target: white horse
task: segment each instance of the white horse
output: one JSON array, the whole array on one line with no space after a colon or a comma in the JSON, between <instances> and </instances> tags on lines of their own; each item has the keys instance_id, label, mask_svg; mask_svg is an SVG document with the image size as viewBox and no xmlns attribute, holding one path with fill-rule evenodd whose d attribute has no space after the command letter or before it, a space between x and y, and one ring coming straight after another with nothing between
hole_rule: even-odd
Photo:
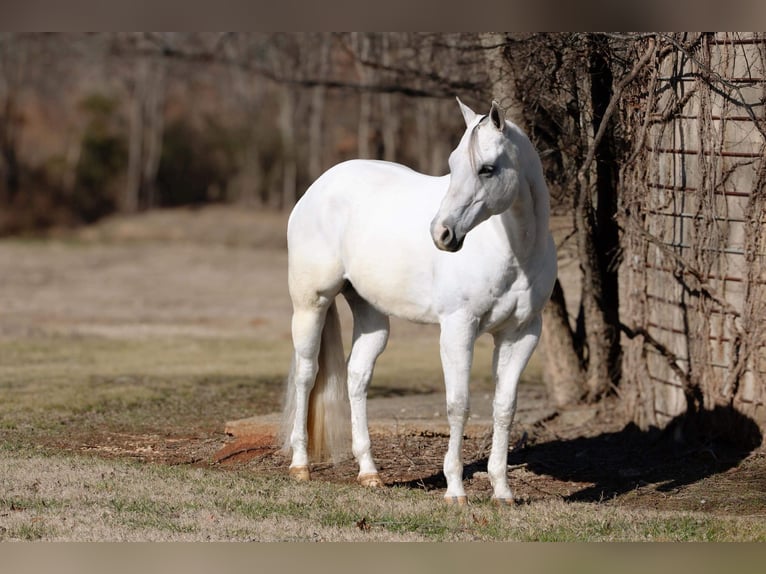
<instances>
[{"instance_id":1,"label":"white horse","mask_svg":"<svg viewBox=\"0 0 766 574\"><path fill-rule=\"evenodd\" d=\"M549 197L539 157L525 133L506 119L495 101L487 115L479 116L457 99L468 128L449 158L450 174L440 177L425 176L399 164L355 159L335 166L318 178L293 209L288 225L289 289L293 304L292 330L294 354L285 410L285 449L292 449L290 475L299 480L310 479L310 457L320 457L337 442L348 417L342 411L350 403L352 452L359 466L358 482L366 486L382 485L370 448L365 399L375 363L387 344L390 315L441 326L440 351L444 375L450 439L443 467L447 482L446 501L461 504L466 503L461 452L464 427L469 411L469 379L475 339L484 332L493 334L495 345L493 365L496 387L493 404L493 442L487 468L497 502L513 501L507 478L508 432L515 412L518 380L540 338L542 309L549 297L558 271L555 246L549 231ZM343 293L353 314L353 344L348 361L344 358L335 298Z\"/></svg>"}]
</instances>

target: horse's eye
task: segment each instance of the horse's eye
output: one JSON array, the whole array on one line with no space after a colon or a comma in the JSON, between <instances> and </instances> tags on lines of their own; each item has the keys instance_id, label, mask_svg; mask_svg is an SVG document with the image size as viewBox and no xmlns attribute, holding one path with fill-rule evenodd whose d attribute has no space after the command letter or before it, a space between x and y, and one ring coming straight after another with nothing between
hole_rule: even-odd
<instances>
[{"instance_id":1,"label":"horse's eye","mask_svg":"<svg viewBox=\"0 0 766 574\"><path fill-rule=\"evenodd\" d=\"M488 177L492 176L494 174L495 170L495 166L494 165L490 165L486 164L488 165L482 165L479 170L478 173L479 176Z\"/></svg>"}]
</instances>

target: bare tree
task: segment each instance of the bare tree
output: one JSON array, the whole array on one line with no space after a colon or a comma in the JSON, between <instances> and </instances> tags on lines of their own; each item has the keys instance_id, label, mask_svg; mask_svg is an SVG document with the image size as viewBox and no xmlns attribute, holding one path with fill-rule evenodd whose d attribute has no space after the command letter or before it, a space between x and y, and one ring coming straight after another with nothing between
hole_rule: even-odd
<instances>
[{"instance_id":1,"label":"bare tree","mask_svg":"<svg viewBox=\"0 0 766 574\"><path fill-rule=\"evenodd\" d=\"M323 168L323 141L322 132L324 116L326 89L324 85L319 84L312 88L311 109L309 116L308 150L308 172L311 180L318 178ZM313 59L316 76L320 78L328 77L330 70L330 52L332 37L326 34L320 33L315 36L314 40L317 44L310 55Z\"/></svg>"},{"instance_id":2,"label":"bare tree","mask_svg":"<svg viewBox=\"0 0 766 574\"><path fill-rule=\"evenodd\" d=\"M369 91L359 92L359 114L357 136L357 154L359 158L369 158L373 157L371 149L372 110L373 94ZM353 49L359 55L355 62L356 72L362 84L371 85L374 81L373 77L374 73L372 69L360 63L363 61L367 61L371 58L372 40L368 33L353 32L352 37Z\"/></svg>"},{"instance_id":3,"label":"bare tree","mask_svg":"<svg viewBox=\"0 0 766 574\"><path fill-rule=\"evenodd\" d=\"M3 33L0 37L0 181L2 186L0 196L5 202L12 202L19 190L20 182L20 169L17 150L20 122L17 106L18 92L23 82L25 73L25 66L27 57L25 44L16 41L16 34Z\"/></svg>"},{"instance_id":4,"label":"bare tree","mask_svg":"<svg viewBox=\"0 0 766 574\"><path fill-rule=\"evenodd\" d=\"M578 172L575 188L575 213L580 261L583 270L582 313L587 328L586 339L588 354L587 386L589 399L594 400L604 395L620 379L620 326L617 270L619 265L620 245L616 218L617 214L618 178L617 162L618 154L615 136L615 114L626 87L632 82L654 53L655 43L652 37L632 68L628 70L613 84L610 64L604 55L610 52L605 36L589 35L587 39L588 65L591 81L590 91L592 115L593 137L588 146L585 158ZM639 48L631 46L630 51Z\"/></svg>"},{"instance_id":5,"label":"bare tree","mask_svg":"<svg viewBox=\"0 0 766 574\"><path fill-rule=\"evenodd\" d=\"M396 161L396 152L398 132L400 123L399 115L394 109L394 95L390 93L380 93L381 117L381 141L383 149L383 159L390 161ZM392 52L396 50L397 35L383 34L381 40L381 62L384 68L390 67L392 58L391 57Z\"/></svg>"},{"instance_id":6,"label":"bare tree","mask_svg":"<svg viewBox=\"0 0 766 574\"><path fill-rule=\"evenodd\" d=\"M154 56L136 57L131 80L131 97L129 113L129 128L128 161L126 185L121 204L121 209L126 212L135 212L142 208L152 208L156 205L155 186L162 148L162 141L164 125L164 105L165 63L162 58Z\"/></svg>"},{"instance_id":7,"label":"bare tree","mask_svg":"<svg viewBox=\"0 0 766 574\"><path fill-rule=\"evenodd\" d=\"M584 130L587 123L587 108L586 87L576 71L584 62L579 40L562 35L513 35L501 33L485 33L480 38L484 52L492 96L510 110L509 116L527 132L541 151L548 181L556 203L571 203L578 166L582 160L588 137ZM582 319L582 307L572 320L561 283L557 281L550 301L544 310L544 330L541 347L544 354L544 377L550 398L561 408L576 403L586 395L587 349L585 345L585 325ZM581 284L580 291L590 287ZM576 229L583 228L573 221Z\"/></svg>"},{"instance_id":8,"label":"bare tree","mask_svg":"<svg viewBox=\"0 0 766 574\"><path fill-rule=\"evenodd\" d=\"M620 379L620 329L617 273L620 250L616 220L618 187L617 162L620 152L614 113L625 86L636 78L636 70L645 64L654 47L640 55L633 70L626 64L638 49L638 42L627 41L621 51L613 50L606 36L597 34L543 34L516 37L485 33L480 39L484 48L493 92L512 107L543 153L554 194L571 201L578 257L582 273L580 306L574 326L570 323L562 291L558 284L546 312L546 367L553 397L562 405L585 396L594 402L612 390ZM615 56L623 53L629 56L616 61Z\"/></svg>"},{"instance_id":9,"label":"bare tree","mask_svg":"<svg viewBox=\"0 0 766 574\"><path fill-rule=\"evenodd\" d=\"M295 120L296 98L294 92L288 88L283 88L280 100L279 123L282 145L282 159L283 163L282 176L282 207L294 205L298 199L297 190L297 178L298 174L297 165L295 135Z\"/></svg>"}]
</instances>

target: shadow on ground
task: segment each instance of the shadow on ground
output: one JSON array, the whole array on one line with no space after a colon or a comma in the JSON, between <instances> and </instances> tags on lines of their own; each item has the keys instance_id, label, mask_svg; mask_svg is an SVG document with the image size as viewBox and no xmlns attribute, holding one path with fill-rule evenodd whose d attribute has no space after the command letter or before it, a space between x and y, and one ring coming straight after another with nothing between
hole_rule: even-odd
<instances>
[{"instance_id":1,"label":"shadow on ground","mask_svg":"<svg viewBox=\"0 0 766 574\"><path fill-rule=\"evenodd\" d=\"M617 432L607 432L593 436L568 439L557 439L533 444L509 454L508 465L522 465L532 473L566 483L578 483L587 485L562 498L571 501L597 502L627 493L638 486L653 485L658 492L670 492L735 467L760 445L763 438L758 426L753 420L732 408L718 407L692 416L684 415L676 418L663 431L654 427L644 432L631 423ZM414 488L437 489L447 487L443 472L399 484ZM468 463L464 471L465 479L471 479L475 473L486 471L488 461L485 457Z\"/></svg>"},{"instance_id":2,"label":"shadow on ground","mask_svg":"<svg viewBox=\"0 0 766 574\"><path fill-rule=\"evenodd\" d=\"M642 484L654 484L659 492L669 492L716 474L724 472L736 466L762 443L762 436L757 424L751 419L732 408L718 407L690 416L684 415L677 417L663 431L654 427L644 432L631 423L618 432L604 433L593 437L545 442L509 456L509 464L525 464L532 473L548 475L559 480L593 484L567 496L567 500L586 501L598 501L623 494Z\"/></svg>"}]
</instances>

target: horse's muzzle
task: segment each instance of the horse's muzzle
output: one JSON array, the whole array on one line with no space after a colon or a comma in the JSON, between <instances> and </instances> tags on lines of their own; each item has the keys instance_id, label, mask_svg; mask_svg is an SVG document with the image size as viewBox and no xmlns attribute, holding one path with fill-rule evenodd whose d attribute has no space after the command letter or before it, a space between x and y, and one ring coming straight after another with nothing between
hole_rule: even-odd
<instances>
[{"instance_id":1,"label":"horse's muzzle","mask_svg":"<svg viewBox=\"0 0 766 574\"><path fill-rule=\"evenodd\" d=\"M434 243L438 249L450 252L458 252L463 246L464 237L458 237L457 234L451 226L442 224L436 224L434 223L431 230Z\"/></svg>"}]
</instances>

